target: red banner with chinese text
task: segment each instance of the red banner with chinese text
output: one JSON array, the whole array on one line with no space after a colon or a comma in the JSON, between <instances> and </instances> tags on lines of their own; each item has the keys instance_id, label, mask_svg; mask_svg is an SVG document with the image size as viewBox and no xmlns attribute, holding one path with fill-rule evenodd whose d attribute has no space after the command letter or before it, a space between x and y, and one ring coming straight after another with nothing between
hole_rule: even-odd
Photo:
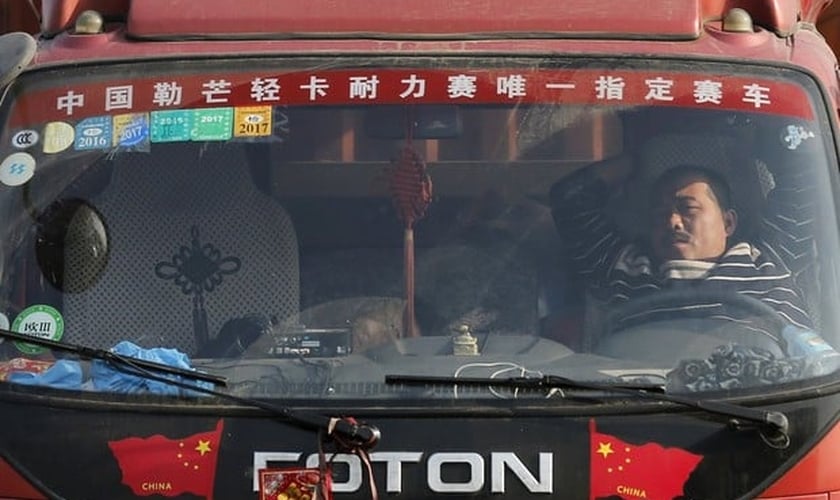
<instances>
[{"instance_id":1,"label":"red banner with chinese text","mask_svg":"<svg viewBox=\"0 0 840 500\"><path fill-rule=\"evenodd\" d=\"M606 106L669 106L751 111L812 119L815 114L805 89L789 81L758 77L661 71L609 70L557 70L503 69L479 70L378 69L365 68L356 70L331 70L304 72L215 72L211 74L178 74L132 79L116 78L104 81L84 81L18 95L12 118L12 126L27 126L57 120L75 120L95 116L180 109L269 105L313 106L334 105L419 104L508 104L531 103L570 104L598 104Z\"/></svg>"}]
</instances>

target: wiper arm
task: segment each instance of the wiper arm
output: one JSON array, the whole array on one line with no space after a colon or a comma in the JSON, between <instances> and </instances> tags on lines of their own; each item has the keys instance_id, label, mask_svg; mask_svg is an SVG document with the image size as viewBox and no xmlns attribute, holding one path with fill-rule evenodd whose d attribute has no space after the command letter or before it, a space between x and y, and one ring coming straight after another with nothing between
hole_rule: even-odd
<instances>
[{"instance_id":1,"label":"wiper arm","mask_svg":"<svg viewBox=\"0 0 840 500\"><path fill-rule=\"evenodd\" d=\"M107 350L30 336L7 330L0 329L0 337L43 347L58 351L71 353L86 359L99 359L115 365L139 367L161 373L178 375L188 379L209 382L217 386L226 387L227 383L226 378L198 371L195 371L137 358L127 357Z\"/></svg>"},{"instance_id":2,"label":"wiper arm","mask_svg":"<svg viewBox=\"0 0 840 500\"><path fill-rule=\"evenodd\" d=\"M284 417L301 427L325 431L327 435L340 435L347 445L357 446L361 448L371 448L377 444L381 436L379 429L372 425L357 422L351 418L329 417L311 412L303 412L253 399L237 396L205 387L201 385L188 383L158 374L177 374L193 380L207 381L219 386L227 386L226 378L204 373L180 368L122 355L106 350L40 338L0 329L0 337L70 353L89 359L99 359L109 363L117 369L126 373L169 384L181 388L218 397L263 410L275 416Z\"/></svg>"},{"instance_id":3,"label":"wiper arm","mask_svg":"<svg viewBox=\"0 0 840 500\"><path fill-rule=\"evenodd\" d=\"M731 418L730 423L736 426L744 425L742 421L753 423L772 431L787 440L789 421L786 415L781 412L756 409L719 401L705 400L665 393L664 386L652 384L621 384L578 381L564 377L549 375L538 377L478 378L435 376L386 375L385 382L389 384L430 384L469 385L491 387L506 387L522 389L576 389L611 392L678 404Z\"/></svg>"}]
</instances>

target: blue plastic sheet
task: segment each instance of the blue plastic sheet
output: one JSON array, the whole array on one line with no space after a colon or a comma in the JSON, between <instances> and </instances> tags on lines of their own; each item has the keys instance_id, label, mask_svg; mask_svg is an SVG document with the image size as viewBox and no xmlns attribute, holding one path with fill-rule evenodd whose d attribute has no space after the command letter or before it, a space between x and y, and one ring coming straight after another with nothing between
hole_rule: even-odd
<instances>
[{"instance_id":1,"label":"blue plastic sheet","mask_svg":"<svg viewBox=\"0 0 840 500\"><path fill-rule=\"evenodd\" d=\"M192 396L204 394L193 390L159 380L154 380L122 371L105 361L97 359L92 362L89 380L85 381L81 364L77 361L59 360L42 373L22 372L12 372L8 377L9 382L26 385L75 390L91 388L98 391L126 393L147 393L167 395L188 395ZM116 345L111 351L124 357L140 359L187 370L194 370L187 355L175 349L161 348L144 349L130 342L125 341ZM145 370L153 376L164 378L192 386L208 389L213 389L212 383L149 369Z\"/></svg>"},{"instance_id":2,"label":"blue plastic sheet","mask_svg":"<svg viewBox=\"0 0 840 500\"><path fill-rule=\"evenodd\" d=\"M154 380L138 375L130 374L115 368L108 362L96 359L92 362L91 375L94 389L98 391L129 393L148 393L168 395L195 395L202 394L164 381ZM128 341L122 341L110 350L124 357L140 359L183 369L193 370L189 357L185 354L175 349L165 348L142 348ZM173 380L181 383L208 389L213 389L212 383L157 371L149 370L154 376Z\"/></svg>"},{"instance_id":3,"label":"blue plastic sheet","mask_svg":"<svg viewBox=\"0 0 840 500\"><path fill-rule=\"evenodd\" d=\"M81 389L83 378L81 366L77 361L59 360L42 373L22 372L13 372L9 374L8 381L14 383L25 385L54 387L54 388L78 390Z\"/></svg>"}]
</instances>

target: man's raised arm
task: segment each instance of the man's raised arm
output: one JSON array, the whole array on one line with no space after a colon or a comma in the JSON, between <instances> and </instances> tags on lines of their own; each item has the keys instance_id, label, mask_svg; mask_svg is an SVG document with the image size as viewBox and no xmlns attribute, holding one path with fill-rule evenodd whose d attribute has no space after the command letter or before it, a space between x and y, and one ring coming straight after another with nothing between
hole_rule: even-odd
<instances>
[{"instance_id":1,"label":"man's raised arm","mask_svg":"<svg viewBox=\"0 0 840 500\"><path fill-rule=\"evenodd\" d=\"M558 181L551 189L550 196L553 218L560 237L566 257L573 266L576 273L586 276L590 276L599 270L606 271L611 261L622 246L622 240L614 224L605 213L607 203L613 193L613 188L628 178L633 169L630 157L621 156L585 167Z\"/></svg>"}]
</instances>

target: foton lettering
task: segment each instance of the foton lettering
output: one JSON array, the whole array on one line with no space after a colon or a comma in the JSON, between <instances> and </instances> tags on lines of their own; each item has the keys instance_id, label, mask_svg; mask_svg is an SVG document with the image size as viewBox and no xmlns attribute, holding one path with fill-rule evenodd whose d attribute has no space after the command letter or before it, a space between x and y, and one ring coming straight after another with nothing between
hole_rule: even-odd
<instances>
[{"instance_id":1,"label":"foton lettering","mask_svg":"<svg viewBox=\"0 0 840 500\"><path fill-rule=\"evenodd\" d=\"M385 465L384 481L385 490L391 495L403 492L403 477L404 471L410 474L425 469L425 480L430 491L445 493L473 493L489 489L491 493L502 494L507 491L506 475L511 474L531 493L553 493L553 454L549 452L537 453L538 460L537 471L530 470L514 452L490 452L488 467L486 457L474 452L442 452L425 455L421 452L375 452L370 454L371 463ZM362 463L357 456L349 454L337 454L333 463L346 464L348 473L345 481L333 481L333 490L337 493L347 493L359 491L362 486L364 474ZM256 492L259 486L256 481L260 469L283 462L293 462L298 466L302 453L297 452L254 452L253 468L255 481L253 487ZM448 480L444 471L451 467L468 472L460 481ZM304 466L309 467L318 467L318 454L307 455Z\"/></svg>"}]
</instances>

